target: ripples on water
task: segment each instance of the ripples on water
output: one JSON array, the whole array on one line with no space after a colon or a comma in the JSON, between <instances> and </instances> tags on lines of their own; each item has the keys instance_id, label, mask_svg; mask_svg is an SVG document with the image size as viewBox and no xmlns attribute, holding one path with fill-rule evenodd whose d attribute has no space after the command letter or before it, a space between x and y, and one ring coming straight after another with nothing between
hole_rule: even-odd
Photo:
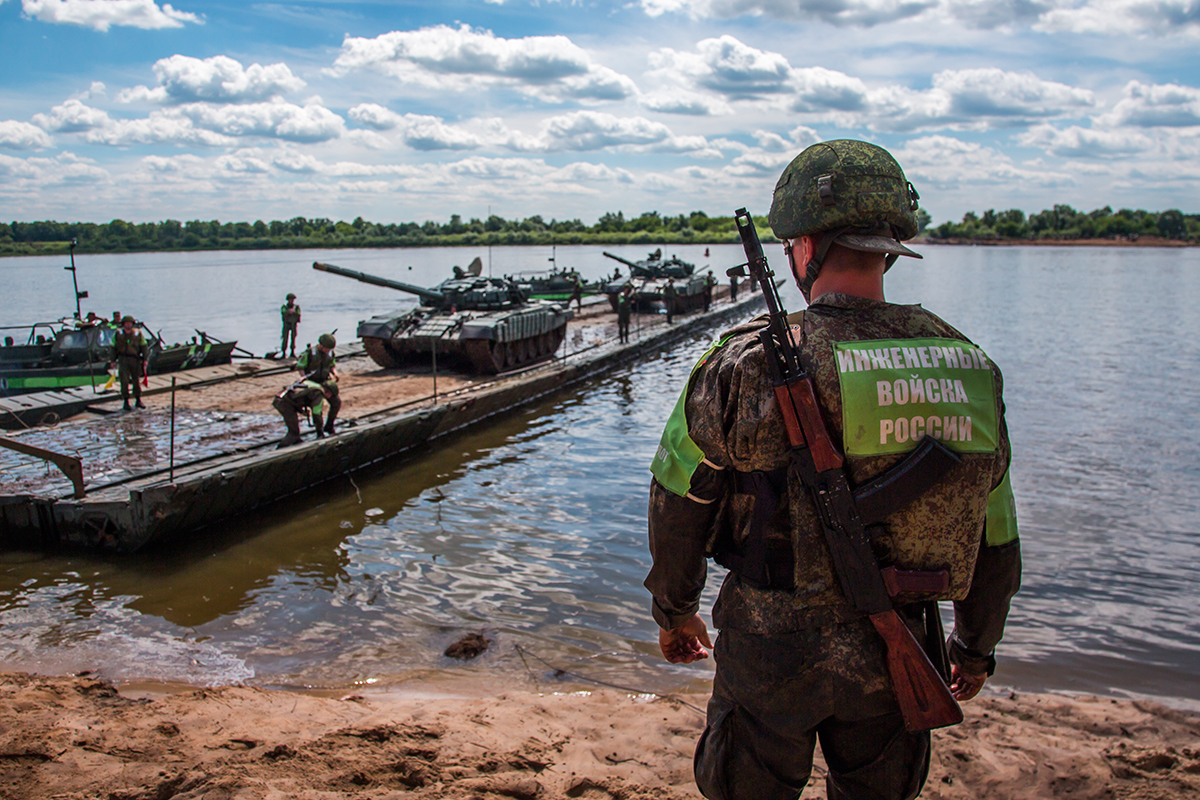
<instances>
[{"instance_id":1,"label":"ripples on water","mask_svg":"<svg viewBox=\"0 0 1200 800\"><path fill-rule=\"evenodd\" d=\"M194 539L186 548L121 558L0 553L0 667L47 671L96 669L113 678L331 686L455 676L529 687L555 679L548 664L616 683L654 689L701 686L711 667L672 667L660 662L642 580L648 567L645 539L646 468L667 413L711 331L633 368L613 373L392 469L357 474ZM1200 440L1191 407L1200 395L1200 317L1189 306L1199 296L1200 252L1189 250L928 247L924 263L899 265L888 277L889 300L922 303L968 332L1004 369L1025 566L1024 589L1015 601L996 682L1021 688L1116 692L1200 700L1200 602L1192 580L1200 555L1197 492ZM468 631L483 631L497 642L479 661L461 667L440 656L445 646ZM714 566L706 602L711 603L721 571ZM799 308L798 294L790 289L784 301Z\"/></svg>"}]
</instances>

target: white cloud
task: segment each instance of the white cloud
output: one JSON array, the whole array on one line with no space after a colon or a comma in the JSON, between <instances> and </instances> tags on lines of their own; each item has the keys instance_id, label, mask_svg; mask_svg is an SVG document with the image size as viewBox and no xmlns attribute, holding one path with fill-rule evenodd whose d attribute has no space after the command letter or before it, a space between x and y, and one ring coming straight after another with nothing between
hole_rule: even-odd
<instances>
[{"instance_id":1,"label":"white cloud","mask_svg":"<svg viewBox=\"0 0 1200 800\"><path fill-rule=\"evenodd\" d=\"M41 149L51 146L52 141L43 128L36 125L15 120L0 120L0 148L16 150L32 150Z\"/></svg>"},{"instance_id":2,"label":"white cloud","mask_svg":"<svg viewBox=\"0 0 1200 800\"><path fill-rule=\"evenodd\" d=\"M781 54L754 48L729 35L704 40L697 43L695 52L686 52L665 48L650 54L649 61L657 76L672 82L704 89L732 98L750 98L791 91L790 81L792 69L787 59Z\"/></svg>"},{"instance_id":3,"label":"white cloud","mask_svg":"<svg viewBox=\"0 0 1200 800\"><path fill-rule=\"evenodd\" d=\"M1106 159L1116 156L1126 156L1148 154L1157 149L1156 140L1139 131L1122 130L1112 131L1071 126L1061 130L1045 124L1032 128L1017 138L1018 143L1024 146L1040 148L1053 155L1067 158Z\"/></svg>"},{"instance_id":4,"label":"white cloud","mask_svg":"<svg viewBox=\"0 0 1200 800\"><path fill-rule=\"evenodd\" d=\"M695 116L708 116L727 115L732 113L732 108L724 100L695 92L675 90L649 93L639 96L639 103L650 111Z\"/></svg>"},{"instance_id":5,"label":"white cloud","mask_svg":"<svg viewBox=\"0 0 1200 800\"><path fill-rule=\"evenodd\" d=\"M1026 186L1057 187L1073 185L1075 181L1070 173L1038 167L1024 167L1014 164L1009 157L993 148L940 135L935 135L909 140L902 148L893 148L892 153L903 167L908 178L920 189L924 183L945 189L957 189L965 187L1022 185Z\"/></svg>"},{"instance_id":6,"label":"white cloud","mask_svg":"<svg viewBox=\"0 0 1200 800\"><path fill-rule=\"evenodd\" d=\"M545 99L619 100L636 94L636 87L629 78L592 61L589 55L565 36L534 36L517 39L498 38L491 31L474 29L465 24L457 28L441 25L409 31L393 31L371 39L347 36L331 72L339 76L355 70L371 69L393 77L403 83L442 90L465 91L504 86Z\"/></svg>"},{"instance_id":7,"label":"white cloud","mask_svg":"<svg viewBox=\"0 0 1200 800\"><path fill-rule=\"evenodd\" d=\"M1117 102L1110 113L1103 115L1099 120L1109 126L1168 127L1188 127L1200 125L1200 89L1173 84L1149 85L1135 80L1126 85L1123 99Z\"/></svg>"},{"instance_id":8,"label":"white cloud","mask_svg":"<svg viewBox=\"0 0 1200 800\"><path fill-rule=\"evenodd\" d=\"M171 112L192 121L197 127L228 136L261 136L299 142L319 142L338 138L346 131L343 119L317 103L300 106L278 100L269 102L249 104L216 106L203 103L195 103L182 106Z\"/></svg>"},{"instance_id":9,"label":"white cloud","mask_svg":"<svg viewBox=\"0 0 1200 800\"><path fill-rule=\"evenodd\" d=\"M656 97L680 97L681 110L703 111L705 106L694 98L710 98L715 94L732 102L756 102L768 109L785 100L792 111L847 128L860 127L882 131L910 131L943 128L984 130L1061 117L1080 117L1093 110L1098 103L1090 91L1039 78L1032 73L986 68L941 71L933 76L931 88L919 90L896 84L871 87L858 77L823 67L793 68L784 55L747 46L731 35L699 41L694 52L683 52L664 48L650 55L650 79L672 88L645 95L641 104L654 109Z\"/></svg>"},{"instance_id":10,"label":"white cloud","mask_svg":"<svg viewBox=\"0 0 1200 800\"><path fill-rule=\"evenodd\" d=\"M114 26L132 27L146 29L180 28L186 23L203 24L203 20L196 14L176 10L169 4L164 3L161 7L153 0L22 0L22 10L28 16L46 23L76 25L103 32Z\"/></svg>"},{"instance_id":11,"label":"white cloud","mask_svg":"<svg viewBox=\"0 0 1200 800\"><path fill-rule=\"evenodd\" d=\"M745 16L762 16L792 22L819 20L832 25L847 27L870 27L917 17L923 22L956 21L973 28L988 29L1031 26L1034 30L1052 33L1062 32L1124 36L1132 32L1164 35L1200 32L1200 7L1192 0L639 0L647 16L657 17L670 13L686 14L694 19L730 19Z\"/></svg>"},{"instance_id":12,"label":"white cloud","mask_svg":"<svg viewBox=\"0 0 1200 800\"><path fill-rule=\"evenodd\" d=\"M6 179L0 183L7 191L26 188L46 189L61 186L76 186L82 184L108 183L112 179L109 173L88 160L79 158L69 152L63 152L52 158L35 157L23 159L0 154L0 176Z\"/></svg>"},{"instance_id":13,"label":"white cloud","mask_svg":"<svg viewBox=\"0 0 1200 800\"><path fill-rule=\"evenodd\" d=\"M417 150L454 150L475 149L484 144L480 138L460 128L447 125L440 119L432 116L408 114L403 118L403 139L406 145Z\"/></svg>"},{"instance_id":14,"label":"white cloud","mask_svg":"<svg viewBox=\"0 0 1200 800\"><path fill-rule=\"evenodd\" d=\"M229 136L196 127L191 120L174 113L154 112L148 118L128 120L109 120L107 124L87 131L85 139L90 143L124 147L138 145L193 145L210 147L232 145L236 141Z\"/></svg>"},{"instance_id":15,"label":"white cloud","mask_svg":"<svg viewBox=\"0 0 1200 800\"><path fill-rule=\"evenodd\" d=\"M157 61L153 69L159 85L153 88L139 86L122 91L117 98L121 102L187 103L203 101L237 103L247 103L267 100L302 88L307 84L294 75L286 64L280 63L264 66L256 63L244 68L240 62L223 55L200 59L177 54Z\"/></svg>"},{"instance_id":16,"label":"white cloud","mask_svg":"<svg viewBox=\"0 0 1200 800\"><path fill-rule=\"evenodd\" d=\"M695 19L715 18L726 19L747 15L764 16L792 21L800 21L816 19L838 26L871 26L915 16L936 5L938 0L640 0L643 9L649 16L656 17L666 13L684 13Z\"/></svg>"},{"instance_id":17,"label":"white cloud","mask_svg":"<svg viewBox=\"0 0 1200 800\"><path fill-rule=\"evenodd\" d=\"M1194 35L1200 32L1200 6L1193 0L1087 0L1087 2L1063 2L1042 14L1034 28L1049 33L1063 32L1125 36L1133 32L1162 34L1187 33Z\"/></svg>"},{"instance_id":18,"label":"white cloud","mask_svg":"<svg viewBox=\"0 0 1200 800\"><path fill-rule=\"evenodd\" d=\"M1016 73L994 68L960 70L946 70L933 75L933 86L949 95L949 112L964 119L983 117L1026 119L1052 117L1089 110L1097 104L1092 92L1055 82L1042 80L1030 72Z\"/></svg>"},{"instance_id":19,"label":"white cloud","mask_svg":"<svg viewBox=\"0 0 1200 800\"><path fill-rule=\"evenodd\" d=\"M404 117L380 105L372 103L365 103L354 106L348 110L348 117L359 124L380 131L392 130L403 124Z\"/></svg>"},{"instance_id":20,"label":"white cloud","mask_svg":"<svg viewBox=\"0 0 1200 800\"><path fill-rule=\"evenodd\" d=\"M77 133L105 127L111 124L111 120L105 111L88 106L79 100L69 99L60 105L53 107L49 114L37 114L32 117L34 124L47 131L66 133Z\"/></svg>"}]
</instances>

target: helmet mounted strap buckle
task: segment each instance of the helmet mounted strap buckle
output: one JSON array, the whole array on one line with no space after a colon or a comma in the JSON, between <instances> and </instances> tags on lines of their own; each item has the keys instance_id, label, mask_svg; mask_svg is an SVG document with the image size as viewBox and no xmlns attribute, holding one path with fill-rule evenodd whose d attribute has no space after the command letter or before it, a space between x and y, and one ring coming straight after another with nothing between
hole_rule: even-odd
<instances>
[{"instance_id":1,"label":"helmet mounted strap buckle","mask_svg":"<svg viewBox=\"0 0 1200 800\"><path fill-rule=\"evenodd\" d=\"M823 206L829 207L837 204L832 185L833 177L831 173L817 177L817 191L819 199Z\"/></svg>"}]
</instances>

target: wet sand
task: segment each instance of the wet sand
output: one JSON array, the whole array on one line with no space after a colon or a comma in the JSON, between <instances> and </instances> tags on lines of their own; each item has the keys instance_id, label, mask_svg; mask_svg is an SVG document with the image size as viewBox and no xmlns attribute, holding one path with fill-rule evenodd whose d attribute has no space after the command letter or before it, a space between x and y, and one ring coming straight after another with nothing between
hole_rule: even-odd
<instances>
[{"instance_id":1,"label":"wet sand","mask_svg":"<svg viewBox=\"0 0 1200 800\"><path fill-rule=\"evenodd\" d=\"M515 691L488 697L451 696L404 691L372 691L337 698L237 686L152 695L119 689L94 678L0 674L0 797L27 800L193 798L293 798L300 800L432 798L604 798L668 800L699 797L691 778L691 754L703 724L704 697L637 695L612 689L534 693ZM1200 796L1200 717L1149 702L1042 695L982 696L966 705L963 725L934 732L934 760L923 798L984 798L1133 798L1151 800ZM819 760L804 800L825 796L823 763Z\"/></svg>"}]
</instances>

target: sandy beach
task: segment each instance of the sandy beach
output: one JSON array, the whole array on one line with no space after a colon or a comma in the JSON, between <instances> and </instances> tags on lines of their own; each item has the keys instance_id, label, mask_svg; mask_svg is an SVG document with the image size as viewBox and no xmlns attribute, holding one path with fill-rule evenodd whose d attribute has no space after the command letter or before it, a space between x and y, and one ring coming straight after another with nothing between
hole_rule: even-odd
<instances>
[{"instance_id":1,"label":"sandy beach","mask_svg":"<svg viewBox=\"0 0 1200 800\"><path fill-rule=\"evenodd\" d=\"M691 779L691 754L702 725L705 697L640 695L609 689L533 693L516 691L489 697L445 696L411 691L373 691L337 697L237 686L197 689L168 694L127 691L88 676L49 677L0 673L0 797L25 800L104 798L122 800L295 798L301 800L432 798L656 798L699 798ZM1136 798L1140 800L1200 797L1200 717L1150 702L1009 693L981 697L967 704L964 724L934 733L934 758L924 797L951 800L974 798ZM826 796L820 760L803 798Z\"/></svg>"}]
</instances>

